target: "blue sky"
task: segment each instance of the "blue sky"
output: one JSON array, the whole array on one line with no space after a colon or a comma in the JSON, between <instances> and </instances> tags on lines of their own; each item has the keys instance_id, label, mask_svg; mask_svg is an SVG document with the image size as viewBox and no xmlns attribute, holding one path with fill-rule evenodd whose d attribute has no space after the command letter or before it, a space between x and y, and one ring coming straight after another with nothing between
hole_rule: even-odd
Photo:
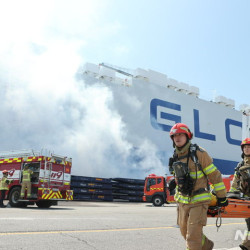
<instances>
[{"instance_id":1,"label":"blue sky","mask_svg":"<svg viewBox=\"0 0 250 250\"><path fill-rule=\"evenodd\" d=\"M250 53L250 18L249 14L250 4L248 0L235 1L223 0L219 1L215 0L209 1L192 0L188 1L178 0L173 1L163 0L152 1L148 0L125 1L118 0L107 3L108 7L103 15L103 25L116 24L117 28L115 33L102 38L98 41L86 47L88 51L83 51L87 60L96 63L103 61L129 68L149 68L167 74L168 76L200 88L201 98L211 100L216 95L223 95L236 101L236 109L241 104L250 104L249 95L245 93L250 90L249 83Z\"/></svg>"},{"instance_id":2,"label":"blue sky","mask_svg":"<svg viewBox=\"0 0 250 250\"><path fill-rule=\"evenodd\" d=\"M201 0L103 0L86 0L60 1L56 0L39 2L27 0L21 2L13 0L1 4L0 17L2 36L0 43L0 54L3 59L0 62L3 70L15 67L12 61L21 61L15 64L17 68L24 57L21 70L27 70L30 61L26 58L33 58L35 54L41 54L49 48L61 48L61 53L57 52L50 57L61 55L62 59L76 53L81 63L88 62L98 63L105 62L119 66L134 69L138 67L146 69L152 69L166 74L170 77L200 88L200 97L209 100L213 99L215 95L223 95L236 101L236 109L241 104L250 104L249 98L246 93L249 89L250 43L250 2L246 0Z\"/></svg>"},{"instance_id":3,"label":"blue sky","mask_svg":"<svg viewBox=\"0 0 250 250\"><path fill-rule=\"evenodd\" d=\"M249 50L250 4L248 0L227 1L223 0L171 0L70 0L45 0L41 1L27 0L12 0L10 1L1 1L0 16L1 37L0 42L0 114L2 118L0 125L1 132L0 137L1 145L0 150L34 148L39 150L44 149L72 157L78 174L100 176L130 176L134 169L124 167L130 158L133 145L126 133L126 127L120 115L112 107L112 92L104 86L89 86L75 79L76 74L85 62L99 63L104 62L131 69L141 68L150 69L164 73L169 77L200 88L200 97L207 100L212 100L215 94L236 100L236 109L241 104L249 104ZM146 159L140 167L143 177L146 170L154 165L156 169L164 169L157 156L157 146L143 141L140 153ZM111 149L115 152L111 160L108 153Z\"/></svg>"}]
</instances>

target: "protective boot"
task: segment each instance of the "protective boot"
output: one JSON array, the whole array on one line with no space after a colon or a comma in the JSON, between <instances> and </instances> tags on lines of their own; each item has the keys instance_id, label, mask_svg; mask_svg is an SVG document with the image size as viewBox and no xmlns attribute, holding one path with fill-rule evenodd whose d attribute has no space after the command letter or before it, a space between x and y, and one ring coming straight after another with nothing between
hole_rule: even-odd
<instances>
[{"instance_id":1,"label":"protective boot","mask_svg":"<svg viewBox=\"0 0 250 250\"><path fill-rule=\"evenodd\" d=\"M250 241L247 237L243 242L243 243L239 245L241 249L246 250L250 250Z\"/></svg>"},{"instance_id":2,"label":"protective boot","mask_svg":"<svg viewBox=\"0 0 250 250\"><path fill-rule=\"evenodd\" d=\"M241 244L242 245L239 245L240 248L244 250L248 250L250 249L246 247Z\"/></svg>"},{"instance_id":3,"label":"protective boot","mask_svg":"<svg viewBox=\"0 0 250 250\"><path fill-rule=\"evenodd\" d=\"M203 246L202 245L202 250L212 250L214 245L214 242L210 240L206 237L205 240L205 242Z\"/></svg>"}]
</instances>

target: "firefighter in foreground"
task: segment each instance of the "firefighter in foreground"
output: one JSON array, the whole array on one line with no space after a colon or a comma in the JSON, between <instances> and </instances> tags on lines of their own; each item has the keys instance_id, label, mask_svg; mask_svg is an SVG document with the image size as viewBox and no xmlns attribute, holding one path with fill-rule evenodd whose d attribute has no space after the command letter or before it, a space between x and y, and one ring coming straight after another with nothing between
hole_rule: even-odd
<instances>
[{"instance_id":1,"label":"firefighter in foreground","mask_svg":"<svg viewBox=\"0 0 250 250\"><path fill-rule=\"evenodd\" d=\"M24 199L25 194L25 190L27 187L27 197L28 199L31 198L31 177L33 173L34 172L30 169L29 168L29 164L25 164L24 168L22 172L22 182L20 198L23 199Z\"/></svg>"},{"instance_id":2,"label":"firefighter in foreground","mask_svg":"<svg viewBox=\"0 0 250 250\"><path fill-rule=\"evenodd\" d=\"M242 156L243 160L236 166L234 177L231 185L230 192L243 193L244 197L250 197L250 138L246 138L246 139L242 141L241 146L242 152ZM245 239L240 246L242 250L243 249L246 250L250 250L250 218L247 218L246 221L248 232Z\"/></svg>"},{"instance_id":3,"label":"firefighter in foreground","mask_svg":"<svg viewBox=\"0 0 250 250\"><path fill-rule=\"evenodd\" d=\"M170 135L175 149L173 158L170 158L170 171L175 175L176 190L175 199L178 205L177 210L178 215L177 220L182 235L186 241L186 247L190 250L209 250L213 249L214 243L203 234L203 226L205 226L207 221L207 212L211 197L208 181L214 185L214 190L218 199L218 206L222 207L228 205L228 201L226 197L226 190L220 172L213 163L212 159L205 150L195 144L191 144L192 134L187 125L181 123L177 123L170 129ZM174 188L172 183L170 189Z\"/></svg>"},{"instance_id":4,"label":"firefighter in foreground","mask_svg":"<svg viewBox=\"0 0 250 250\"><path fill-rule=\"evenodd\" d=\"M2 208L6 207L3 202L3 201L5 197L6 191L9 190L9 187L8 187L11 182L13 182L13 180L9 180L8 177L8 172L7 170L3 170L2 172L3 176L0 180L0 190L1 194L0 203L0 207Z\"/></svg>"}]
</instances>

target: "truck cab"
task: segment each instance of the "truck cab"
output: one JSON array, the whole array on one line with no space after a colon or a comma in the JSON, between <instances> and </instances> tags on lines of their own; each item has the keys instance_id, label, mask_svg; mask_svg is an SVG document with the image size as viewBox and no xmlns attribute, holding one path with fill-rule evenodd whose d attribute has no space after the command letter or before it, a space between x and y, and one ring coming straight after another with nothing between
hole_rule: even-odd
<instances>
[{"instance_id":1,"label":"truck cab","mask_svg":"<svg viewBox=\"0 0 250 250\"><path fill-rule=\"evenodd\" d=\"M167 195L166 191L167 189L166 185L166 181L164 177L162 176L158 176L154 174L151 174L145 178L145 182L144 191L143 201L148 202L152 202L154 206L161 206L165 203L169 203L167 201Z\"/></svg>"},{"instance_id":2,"label":"truck cab","mask_svg":"<svg viewBox=\"0 0 250 250\"><path fill-rule=\"evenodd\" d=\"M73 200L73 190L70 190L71 169L72 165L72 159L65 156L61 156L53 154L48 155L41 152L36 152L33 150L29 151L20 151L0 152L0 178L3 170L8 170L8 179L13 180L9 186L9 189L6 193L5 199L8 199L11 206L14 207L23 207L35 204L41 208L47 208L52 205L56 205L59 200ZM22 200L20 197L20 193L22 185L22 172L26 164L32 172L31 179L31 195L28 199L26 191Z\"/></svg>"}]
</instances>

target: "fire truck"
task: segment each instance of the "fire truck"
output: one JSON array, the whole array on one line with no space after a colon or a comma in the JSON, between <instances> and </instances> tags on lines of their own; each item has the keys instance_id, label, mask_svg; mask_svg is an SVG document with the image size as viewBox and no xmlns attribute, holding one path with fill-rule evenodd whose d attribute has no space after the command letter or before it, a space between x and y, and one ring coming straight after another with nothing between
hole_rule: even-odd
<instances>
[{"instance_id":1,"label":"fire truck","mask_svg":"<svg viewBox=\"0 0 250 250\"><path fill-rule=\"evenodd\" d=\"M9 189L6 193L5 199L9 199L9 204L13 207L25 207L28 205L32 205L36 204L39 208L48 208L53 205L57 205L57 202L63 200L73 200L73 192L70 188L71 170L72 162L71 158L61 156L53 154L47 155L32 150L30 151L22 151L0 152L0 179L2 176L2 170L8 170L8 179L14 182L10 182ZM28 200L26 192L24 199L20 199L20 194L22 182L22 171L26 163L33 172L31 179L31 196Z\"/></svg>"},{"instance_id":2,"label":"fire truck","mask_svg":"<svg viewBox=\"0 0 250 250\"><path fill-rule=\"evenodd\" d=\"M154 206L161 206L165 203L169 203L174 202L174 196L175 192L173 191L170 192L168 188L168 183L175 177L171 176L167 176L166 178L162 176L158 176L154 174L149 174L145 179L143 201L148 202L152 202ZM226 188L228 192L230 188L230 184L233 178L233 174L228 176L223 176L223 181L226 187Z\"/></svg>"},{"instance_id":3,"label":"fire truck","mask_svg":"<svg viewBox=\"0 0 250 250\"><path fill-rule=\"evenodd\" d=\"M167 184L174 177L172 176L167 176L166 178L162 176L158 176L154 174L149 174L145 179L143 201L148 202L152 202L154 206L161 206L165 203L169 203L174 201L174 193L169 191Z\"/></svg>"}]
</instances>

